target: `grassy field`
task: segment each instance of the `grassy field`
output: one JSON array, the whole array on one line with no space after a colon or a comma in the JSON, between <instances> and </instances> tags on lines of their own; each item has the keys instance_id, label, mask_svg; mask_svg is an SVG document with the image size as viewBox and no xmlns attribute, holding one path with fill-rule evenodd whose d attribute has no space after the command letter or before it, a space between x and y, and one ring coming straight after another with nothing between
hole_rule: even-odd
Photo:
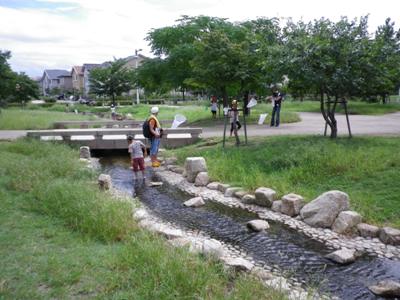
<instances>
[{"instance_id":1,"label":"grassy field","mask_svg":"<svg viewBox=\"0 0 400 300\"><path fill-rule=\"evenodd\" d=\"M281 293L263 287L261 283L248 276L229 273L218 263L198 255L191 254L185 249L176 249L166 244L164 239L138 229L131 217L131 202L113 200L108 194L99 192L94 182L94 174L78 161L76 152L66 146L29 140L24 140L11 143L5 142L0 143L0 240L1 267L0 272L0 299L68 299L83 298L114 299L286 299Z\"/></svg>"},{"instance_id":2,"label":"grassy field","mask_svg":"<svg viewBox=\"0 0 400 300\"><path fill-rule=\"evenodd\" d=\"M87 120L94 119L94 116L77 115L73 113L57 112L53 112L44 110L12 109L6 109L1 111L0 118L0 130L4 130L41 129L45 129L52 128L52 124L57 121L82 120Z\"/></svg>"},{"instance_id":3,"label":"grassy field","mask_svg":"<svg viewBox=\"0 0 400 300\"><path fill-rule=\"evenodd\" d=\"M336 189L341 190L349 194L351 201L351 208L361 213L366 221L380 225L392 225L400 229L400 157L398 153L400 148L400 138L368 137L348 139L344 138L333 140L321 137L292 137L251 138L248 146L234 147L232 138L229 145L223 150L220 138L173 151L183 164L184 157L191 156L202 156L206 158L210 176L213 180L225 182L235 186L240 186L252 191L258 187L263 186L275 189L280 196L292 192L302 195L309 201L326 191Z\"/></svg>"},{"instance_id":4,"label":"grassy field","mask_svg":"<svg viewBox=\"0 0 400 300\"><path fill-rule=\"evenodd\" d=\"M385 104L360 102L353 101L349 101L348 106L348 110L349 114L366 115L380 115L400 111L400 102L394 102ZM296 101L287 101L283 103L282 111L297 112L320 112L320 103L317 101L306 101L302 102ZM338 105L337 110L338 113L344 113L344 108Z\"/></svg>"}]
</instances>

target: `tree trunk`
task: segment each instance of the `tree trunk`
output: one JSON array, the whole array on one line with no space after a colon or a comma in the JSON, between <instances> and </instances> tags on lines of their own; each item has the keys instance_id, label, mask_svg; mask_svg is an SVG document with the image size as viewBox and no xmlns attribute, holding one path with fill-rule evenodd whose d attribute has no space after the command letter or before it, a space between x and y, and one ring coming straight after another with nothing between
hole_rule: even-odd
<instances>
[{"instance_id":1,"label":"tree trunk","mask_svg":"<svg viewBox=\"0 0 400 300\"><path fill-rule=\"evenodd\" d=\"M243 107L244 113L247 117L249 114L250 109L248 107L247 109L249 95L249 91L245 91L244 93L243 100Z\"/></svg>"},{"instance_id":2,"label":"tree trunk","mask_svg":"<svg viewBox=\"0 0 400 300\"><path fill-rule=\"evenodd\" d=\"M328 98L327 107L325 107L324 94L323 90L321 88L320 95L320 106L321 112L327 125L328 125L331 131L330 137L332 138L336 138L337 136L337 122L335 118L335 113L338 97L339 96L335 96L335 100L332 106L332 102Z\"/></svg>"},{"instance_id":3,"label":"tree trunk","mask_svg":"<svg viewBox=\"0 0 400 300\"><path fill-rule=\"evenodd\" d=\"M228 96L225 85L221 90L222 95L223 99L223 105L224 107L228 107Z\"/></svg>"}]
</instances>

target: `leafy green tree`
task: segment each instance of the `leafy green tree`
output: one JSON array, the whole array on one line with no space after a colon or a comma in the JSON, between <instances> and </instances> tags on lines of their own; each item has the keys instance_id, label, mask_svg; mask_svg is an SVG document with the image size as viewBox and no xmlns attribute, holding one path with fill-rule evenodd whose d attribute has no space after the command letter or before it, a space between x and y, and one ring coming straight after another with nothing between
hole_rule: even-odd
<instances>
[{"instance_id":1,"label":"leafy green tree","mask_svg":"<svg viewBox=\"0 0 400 300\"><path fill-rule=\"evenodd\" d=\"M97 95L102 96L108 96L112 98L113 105L115 103L115 97L120 95L125 92L129 92L131 90L135 87L135 72L126 68L125 65L125 60L119 59L109 63L111 64L107 67L103 68L98 68L91 71L90 82L90 88L91 92Z\"/></svg>"}]
</instances>

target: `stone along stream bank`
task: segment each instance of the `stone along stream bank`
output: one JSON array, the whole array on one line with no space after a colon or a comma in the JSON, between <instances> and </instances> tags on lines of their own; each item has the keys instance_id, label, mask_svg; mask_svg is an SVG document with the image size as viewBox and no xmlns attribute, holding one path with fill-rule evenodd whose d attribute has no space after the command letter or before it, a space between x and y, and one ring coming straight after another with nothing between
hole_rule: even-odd
<instances>
[{"instance_id":1,"label":"stone along stream bank","mask_svg":"<svg viewBox=\"0 0 400 300\"><path fill-rule=\"evenodd\" d=\"M148 170L146 182L163 181L163 185L151 186L140 181L135 182L125 156L124 158L106 157L99 160L103 171L111 176L113 187L138 197L145 209L137 210L134 216L140 220L140 225L150 230L156 231L168 237L173 245L188 245L191 250L215 255L227 265L253 272L268 285L286 290L292 299L305 299L311 295L305 291L312 291L312 299L322 297L344 299L384 299L371 292L368 287L384 280L400 281L399 247L385 245L378 240L359 237L353 238L341 235L331 230L311 227L302 221L257 205L244 203L236 197L226 195L226 185L216 190L190 183L180 174L182 170L175 167L161 168L156 171ZM341 248L355 249L357 258L352 264L339 264L326 257L331 252ZM262 231L249 230L248 221L264 220L270 224ZM182 204L194 197L199 197L205 204L197 207L188 207ZM175 168L178 173L167 170Z\"/></svg>"}]
</instances>

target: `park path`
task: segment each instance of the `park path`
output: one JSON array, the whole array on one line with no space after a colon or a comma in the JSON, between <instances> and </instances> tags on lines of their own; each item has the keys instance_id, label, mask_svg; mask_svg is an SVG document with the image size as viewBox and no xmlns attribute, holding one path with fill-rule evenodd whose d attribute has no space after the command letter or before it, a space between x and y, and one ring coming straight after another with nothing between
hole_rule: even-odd
<instances>
[{"instance_id":1,"label":"park path","mask_svg":"<svg viewBox=\"0 0 400 300\"><path fill-rule=\"evenodd\" d=\"M324 126L324 121L321 113L311 113L301 112L299 115L302 121L296 123L282 124L278 128L265 125L251 125L247 126L248 136L263 136L286 135L308 135L323 134ZM400 112L377 116L357 115L350 115L351 128L353 135L389 136L400 136ZM26 135L26 131L22 130L0 130L0 140L13 140ZM207 138L210 137L222 137L223 131L223 125L209 127L204 127L202 136ZM343 136L348 135L345 116L337 114L338 127L338 135ZM243 128L241 132L243 135Z\"/></svg>"},{"instance_id":2,"label":"park path","mask_svg":"<svg viewBox=\"0 0 400 300\"><path fill-rule=\"evenodd\" d=\"M282 124L278 127L271 127L268 125L251 125L247 126L248 136L263 136L286 135L310 135L323 134L324 130L324 119L320 113L309 113L303 112L299 114L301 121L296 123ZM400 112L377 116L357 115L349 115L352 134L357 135L388 136L386 135L400 136ZM222 136L223 132L223 126L215 126L211 127L203 128L203 137L213 137ZM343 136L348 135L347 125L345 115L338 115L336 117L338 124L338 135ZM329 127L328 129L328 136L329 134ZM243 126L241 130L243 132Z\"/></svg>"}]
</instances>

